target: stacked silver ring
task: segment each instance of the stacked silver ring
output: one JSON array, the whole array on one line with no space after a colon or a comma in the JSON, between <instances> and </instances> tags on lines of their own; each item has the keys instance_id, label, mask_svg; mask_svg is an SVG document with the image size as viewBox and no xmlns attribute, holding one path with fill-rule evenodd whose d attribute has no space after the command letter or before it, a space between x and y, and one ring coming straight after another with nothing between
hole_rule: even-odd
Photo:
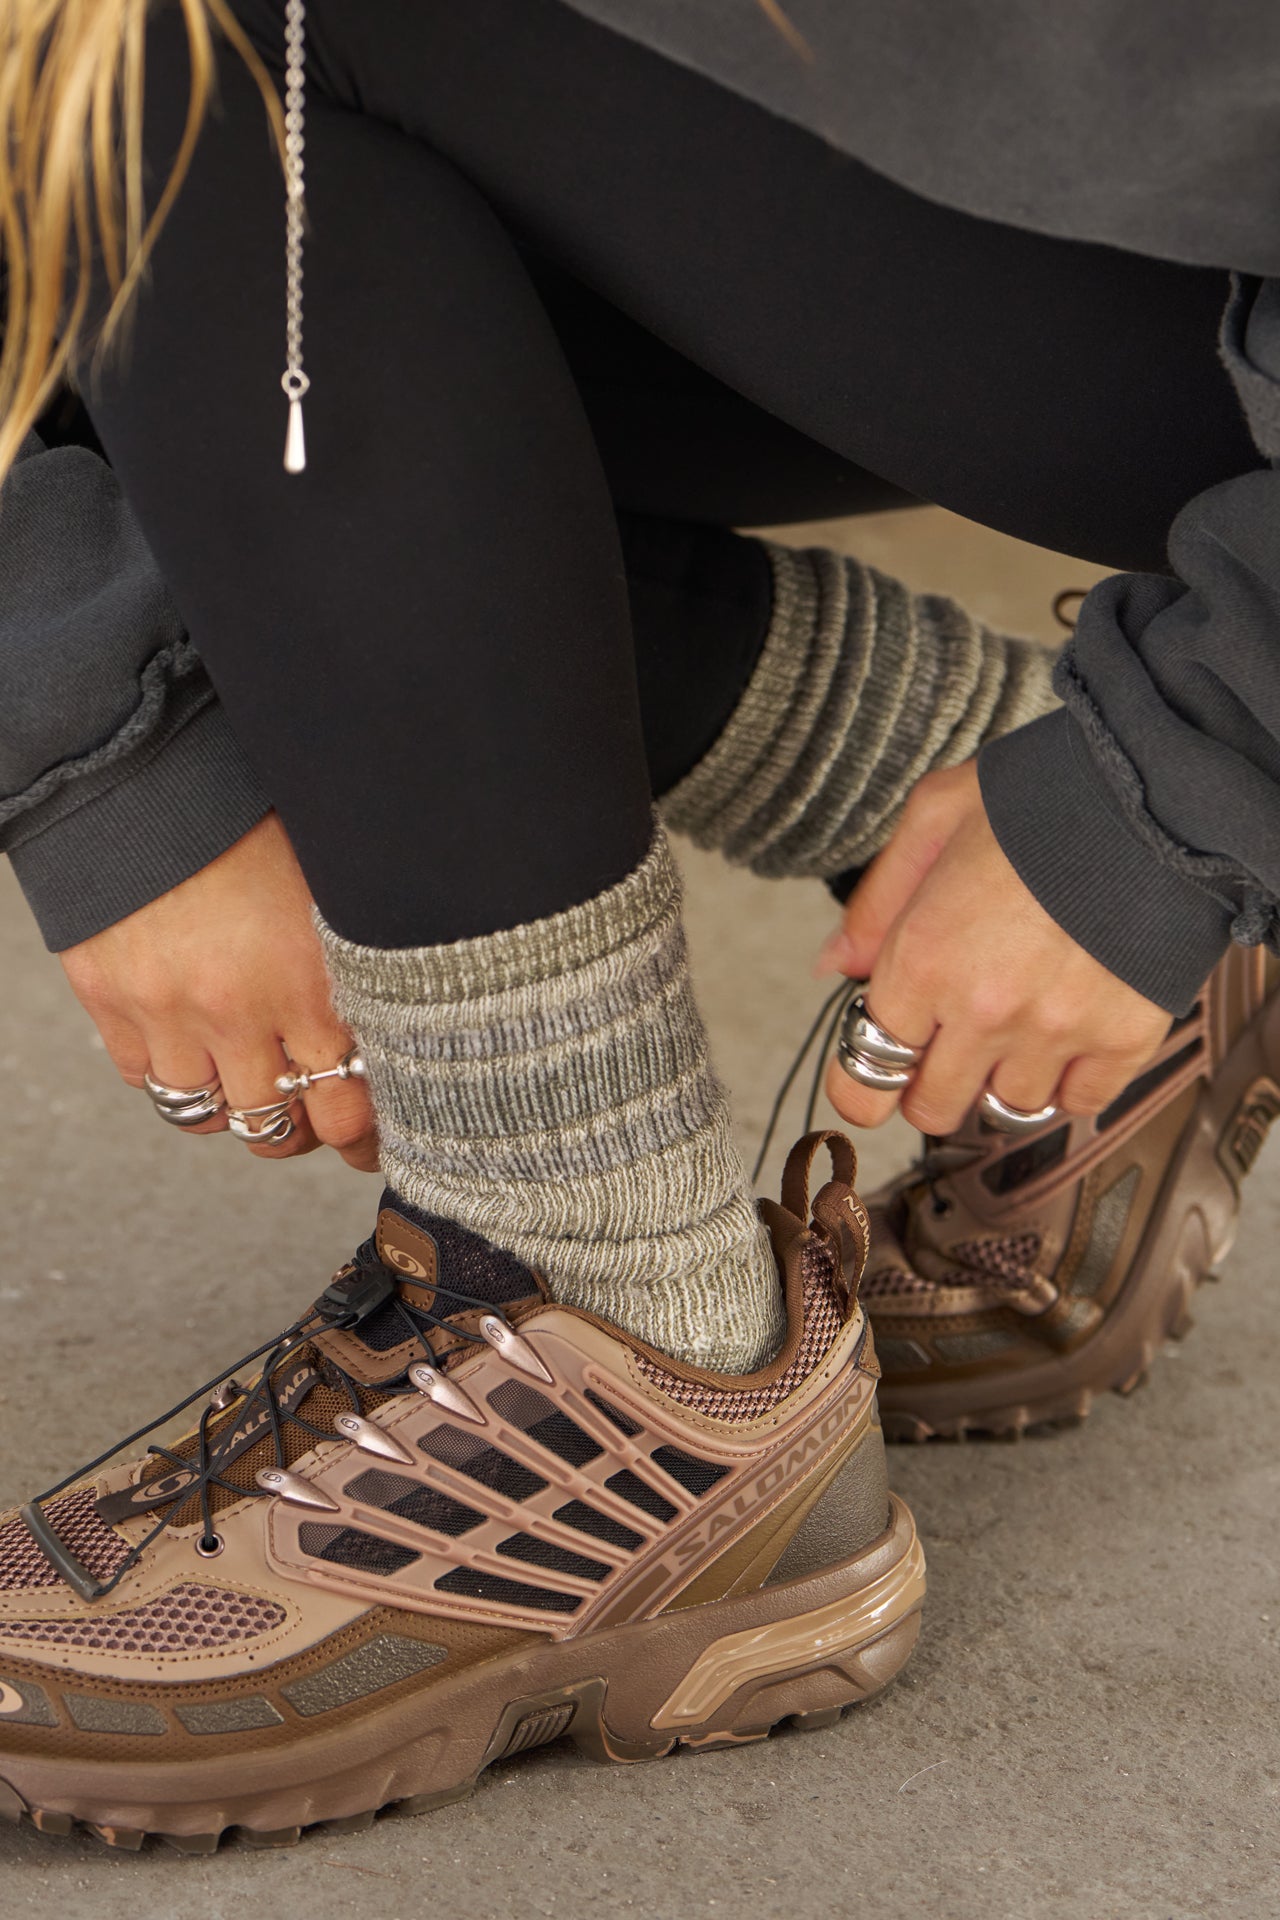
<instances>
[{"instance_id":1,"label":"stacked silver ring","mask_svg":"<svg viewBox=\"0 0 1280 1920\"><path fill-rule=\"evenodd\" d=\"M279 1143L289 1138L295 1130L295 1123L290 1110L314 1084L327 1079L365 1078L365 1064L358 1048L352 1047L333 1068L315 1071L304 1067L279 1075L274 1083L282 1098L278 1101L247 1109L227 1108L228 1125L236 1136L245 1141Z\"/></svg>"},{"instance_id":2,"label":"stacked silver ring","mask_svg":"<svg viewBox=\"0 0 1280 1920\"><path fill-rule=\"evenodd\" d=\"M210 1086L193 1089L171 1088L159 1082L148 1072L144 1074L144 1088L158 1114L168 1123L180 1128L195 1127L216 1116L224 1108L220 1083L216 1081Z\"/></svg>"},{"instance_id":3,"label":"stacked silver ring","mask_svg":"<svg viewBox=\"0 0 1280 1920\"><path fill-rule=\"evenodd\" d=\"M366 1078L365 1060L355 1046L331 1069L317 1070L301 1067L277 1076L275 1085L281 1099L246 1109L231 1107L224 1101L220 1082L194 1089L172 1088L157 1081L148 1071L144 1076L144 1088L159 1116L174 1127L193 1128L225 1111L229 1130L242 1141L278 1144L288 1139L297 1128L290 1109L320 1080Z\"/></svg>"},{"instance_id":4,"label":"stacked silver ring","mask_svg":"<svg viewBox=\"0 0 1280 1920\"><path fill-rule=\"evenodd\" d=\"M858 1083L878 1092L899 1093L908 1086L925 1051L898 1040L874 1019L861 990L853 995L843 1017L836 1054L844 1071ZM984 1125L1009 1134L1029 1134L1048 1124L1059 1112L1052 1104L1032 1112L1012 1107L987 1088L976 1105Z\"/></svg>"},{"instance_id":5,"label":"stacked silver ring","mask_svg":"<svg viewBox=\"0 0 1280 1920\"><path fill-rule=\"evenodd\" d=\"M841 1065L850 1076L861 1084L877 1091L898 1092L907 1086L925 1051L899 1041L876 1022L870 1012L863 994L859 992L852 997L843 1019L837 1049Z\"/></svg>"}]
</instances>

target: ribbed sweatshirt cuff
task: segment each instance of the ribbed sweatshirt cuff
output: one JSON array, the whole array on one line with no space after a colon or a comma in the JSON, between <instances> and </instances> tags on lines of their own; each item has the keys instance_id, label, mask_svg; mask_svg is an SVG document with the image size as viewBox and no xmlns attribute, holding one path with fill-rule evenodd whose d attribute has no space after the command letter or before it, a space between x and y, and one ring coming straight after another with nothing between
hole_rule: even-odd
<instances>
[{"instance_id":1,"label":"ribbed sweatshirt cuff","mask_svg":"<svg viewBox=\"0 0 1280 1920\"><path fill-rule=\"evenodd\" d=\"M986 745L979 756L979 777L985 808L997 840L1022 880L1056 922L1107 969L1173 1015L1187 1013L1229 943L1231 908L1166 865L1134 833L1112 803L1078 726L1065 709L1049 713Z\"/></svg>"},{"instance_id":2,"label":"ribbed sweatshirt cuff","mask_svg":"<svg viewBox=\"0 0 1280 1920\"><path fill-rule=\"evenodd\" d=\"M112 769L120 777L8 849L11 862L49 950L59 952L90 938L184 881L223 853L263 817L270 805L218 702L209 699L155 750Z\"/></svg>"}]
</instances>

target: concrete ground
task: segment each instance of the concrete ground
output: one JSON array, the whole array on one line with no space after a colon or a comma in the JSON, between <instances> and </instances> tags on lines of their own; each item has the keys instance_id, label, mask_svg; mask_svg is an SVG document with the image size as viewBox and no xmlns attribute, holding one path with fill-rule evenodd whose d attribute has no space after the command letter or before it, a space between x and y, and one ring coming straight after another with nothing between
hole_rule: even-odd
<instances>
[{"instance_id":1,"label":"concrete ground","mask_svg":"<svg viewBox=\"0 0 1280 1920\"><path fill-rule=\"evenodd\" d=\"M264 1915L300 1920L606 1916L855 1915L868 1920L1260 1920L1280 1914L1277 1544L1280 1335L1267 1289L1280 1236L1280 1158L1264 1153L1224 1284L1201 1293L1194 1336L1159 1362L1145 1392L1100 1406L1083 1429L1048 1440L895 1451L893 1480L915 1509L931 1560L923 1643L900 1682L833 1729L646 1767L601 1769L560 1745L493 1768L472 1801L414 1820L386 1819L364 1836L311 1835L294 1851L183 1859L159 1846L135 1856L0 1827L0 1914L124 1920ZM6 871L0 881L0 1178L7 1251L0 1265L0 1504L44 1486L284 1323L367 1227L375 1189L325 1155L275 1168L256 1162L227 1137L193 1142L159 1126L139 1096L125 1092L38 940ZM807 966L833 915L817 887L758 883L701 856L689 862L695 956L718 1053L749 1147L819 994ZM1089 583L1091 572L924 511L821 530L918 584L963 592L990 618L1052 637L1048 601L1059 587ZM895 1129L864 1142L867 1184L899 1163L909 1138Z\"/></svg>"}]
</instances>

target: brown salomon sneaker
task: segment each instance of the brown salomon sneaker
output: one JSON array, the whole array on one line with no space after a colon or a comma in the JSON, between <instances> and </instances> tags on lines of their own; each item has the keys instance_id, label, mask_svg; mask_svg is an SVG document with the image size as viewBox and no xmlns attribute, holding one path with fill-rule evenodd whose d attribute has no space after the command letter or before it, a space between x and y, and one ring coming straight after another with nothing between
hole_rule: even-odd
<instances>
[{"instance_id":1,"label":"brown salomon sneaker","mask_svg":"<svg viewBox=\"0 0 1280 1920\"><path fill-rule=\"evenodd\" d=\"M1189 1329L1191 1295L1232 1245L1242 1184L1280 1106L1280 968L1261 951L1233 948L1216 970L1195 1010L1174 1025L1156 1060L1096 1119L1051 1121L1037 1133L1014 1139L970 1119L959 1133L926 1141L922 1164L871 1199L872 1251L861 1295L873 1319L883 1375L880 1397L887 1437L899 1439L1018 1433L1030 1425L1079 1419L1101 1391L1127 1392L1140 1383L1160 1343Z\"/></svg>"},{"instance_id":2,"label":"brown salomon sneaker","mask_svg":"<svg viewBox=\"0 0 1280 1920\"><path fill-rule=\"evenodd\" d=\"M593 1316L552 1303L525 1267L458 1228L384 1202L376 1235L269 1353L254 1384L218 1388L194 1432L128 1466L86 1477L0 1523L0 1813L60 1834L80 1820L115 1847L137 1848L151 1832L185 1852L206 1853L234 1826L254 1845L290 1844L312 1822L360 1829L388 1804L416 1812L465 1796L490 1762L568 1733L594 1757L622 1761L763 1738L779 1719L823 1727L896 1675L916 1640L924 1567L910 1512L887 1491L871 1337L856 1295L867 1235L847 1139L815 1133L792 1152L781 1207L762 1202L786 1295L789 1337L769 1368L732 1379L678 1364ZM825 1142L836 1172L808 1209L808 1170Z\"/></svg>"}]
</instances>

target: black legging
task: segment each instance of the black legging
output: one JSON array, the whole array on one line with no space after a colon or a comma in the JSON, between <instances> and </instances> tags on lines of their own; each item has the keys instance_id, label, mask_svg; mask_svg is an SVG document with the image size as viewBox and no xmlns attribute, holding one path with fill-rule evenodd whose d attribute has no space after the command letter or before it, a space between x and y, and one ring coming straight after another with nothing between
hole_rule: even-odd
<instances>
[{"instance_id":1,"label":"black legging","mask_svg":"<svg viewBox=\"0 0 1280 1920\"><path fill-rule=\"evenodd\" d=\"M1159 567L1169 520L1193 492L1259 463L1213 349L1223 277L1008 230L926 204L735 96L587 23L552 0L468 0L464 8L311 0L306 281L308 473L282 473L283 193L255 85L233 57L222 58L220 103L160 243L127 350L91 404L98 424L237 729L282 812L323 913L345 935L383 945L451 940L539 917L592 895L633 867L649 840L651 791L615 507L707 515L717 472L767 511L762 462L808 475L809 498L858 492L845 462L1013 534L1110 563ZM187 91L184 35L171 10L149 30L148 149L158 169L175 149ZM718 611L711 645L723 716L753 643ZM649 703L685 705L688 631L647 671ZM283 44L278 0L241 0L238 10L274 67ZM687 376L705 401L665 404ZM744 596L758 629L759 585ZM720 516L741 511L730 484Z\"/></svg>"}]
</instances>

